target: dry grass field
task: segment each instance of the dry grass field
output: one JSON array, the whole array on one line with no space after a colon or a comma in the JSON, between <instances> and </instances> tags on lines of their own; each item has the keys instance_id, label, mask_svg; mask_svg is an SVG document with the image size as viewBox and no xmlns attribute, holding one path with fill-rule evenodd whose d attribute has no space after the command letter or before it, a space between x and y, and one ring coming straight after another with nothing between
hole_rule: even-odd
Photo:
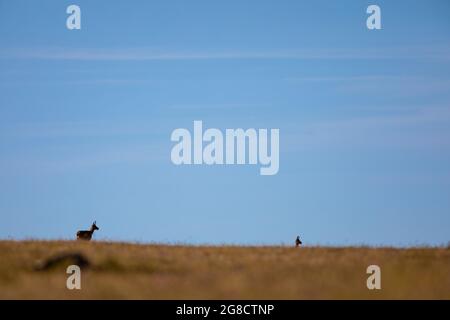
<instances>
[{"instance_id":1,"label":"dry grass field","mask_svg":"<svg viewBox=\"0 0 450 320\"><path fill-rule=\"evenodd\" d=\"M338 248L316 247L263 247L152 245L121 243L61 241L0 241L0 299L319 299L323 298L330 299L450 299L450 248L412 248L408 249L353 247ZM44 271L35 271L36 265L52 256L69 252L79 252L89 260L90 265L82 269L81 290L67 290L66 285L66 268L72 261L63 261ZM381 266L381 290L368 290L366 286L366 267L372 264Z\"/></svg>"}]
</instances>

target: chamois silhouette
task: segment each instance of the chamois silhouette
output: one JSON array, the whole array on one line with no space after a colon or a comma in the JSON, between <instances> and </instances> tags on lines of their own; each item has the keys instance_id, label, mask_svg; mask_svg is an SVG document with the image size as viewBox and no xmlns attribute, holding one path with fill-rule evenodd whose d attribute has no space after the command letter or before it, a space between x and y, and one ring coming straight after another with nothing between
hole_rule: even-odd
<instances>
[{"instance_id":1,"label":"chamois silhouette","mask_svg":"<svg viewBox=\"0 0 450 320\"><path fill-rule=\"evenodd\" d=\"M93 234L95 230L99 230L99 229L96 225L96 221L94 221L90 229L91 230L81 230L77 232L77 240L87 240L87 241L91 240Z\"/></svg>"},{"instance_id":2,"label":"chamois silhouette","mask_svg":"<svg viewBox=\"0 0 450 320\"><path fill-rule=\"evenodd\" d=\"M296 248L297 247L299 247L302 243L302 241L301 241L299 236L298 235L295 241Z\"/></svg>"}]
</instances>

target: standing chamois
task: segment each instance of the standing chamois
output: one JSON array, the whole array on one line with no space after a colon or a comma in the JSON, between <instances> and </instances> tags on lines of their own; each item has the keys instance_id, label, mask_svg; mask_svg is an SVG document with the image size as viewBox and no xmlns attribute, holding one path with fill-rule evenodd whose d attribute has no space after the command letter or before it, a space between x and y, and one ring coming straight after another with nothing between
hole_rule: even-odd
<instances>
[{"instance_id":1,"label":"standing chamois","mask_svg":"<svg viewBox=\"0 0 450 320\"><path fill-rule=\"evenodd\" d=\"M295 241L296 248L297 247L299 247L302 243L302 242L299 237L298 235Z\"/></svg>"},{"instance_id":2,"label":"standing chamois","mask_svg":"<svg viewBox=\"0 0 450 320\"><path fill-rule=\"evenodd\" d=\"M95 220L90 229L91 230L81 230L77 232L77 240L87 240L87 241L91 240L93 234L95 230L99 230L100 229L96 226L96 222Z\"/></svg>"}]
</instances>

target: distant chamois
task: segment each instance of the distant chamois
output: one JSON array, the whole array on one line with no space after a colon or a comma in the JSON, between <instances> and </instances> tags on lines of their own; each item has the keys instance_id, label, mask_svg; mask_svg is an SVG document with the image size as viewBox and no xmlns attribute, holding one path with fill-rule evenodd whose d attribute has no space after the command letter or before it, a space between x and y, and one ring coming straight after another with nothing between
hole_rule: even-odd
<instances>
[{"instance_id":1,"label":"distant chamois","mask_svg":"<svg viewBox=\"0 0 450 320\"><path fill-rule=\"evenodd\" d=\"M298 235L295 241L296 248L297 247L299 247L302 243L302 242L299 237Z\"/></svg>"},{"instance_id":2,"label":"distant chamois","mask_svg":"<svg viewBox=\"0 0 450 320\"><path fill-rule=\"evenodd\" d=\"M91 240L93 234L95 230L99 230L100 229L96 226L96 222L95 220L90 229L91 230L81 230L77 232L77 240L87 240L87 241Z\"/></svg>"}]
</instances>

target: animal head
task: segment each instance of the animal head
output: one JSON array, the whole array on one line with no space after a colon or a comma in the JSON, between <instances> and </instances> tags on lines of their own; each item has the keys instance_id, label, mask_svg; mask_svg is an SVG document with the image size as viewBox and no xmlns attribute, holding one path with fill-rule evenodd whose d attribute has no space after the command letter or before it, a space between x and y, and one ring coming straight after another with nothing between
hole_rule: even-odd
<instances>
[{"instance_id":1,"label":"animal head","mask_svg":"<svg viewBox=\"0 0 450 320\"><path fill-rule=\"evenodd\" d=\"M99 229L96 224L96 221L94 221L91 227L91 228L94 232L94 230L99 230Z\"/></svg>"}]
</instances>

